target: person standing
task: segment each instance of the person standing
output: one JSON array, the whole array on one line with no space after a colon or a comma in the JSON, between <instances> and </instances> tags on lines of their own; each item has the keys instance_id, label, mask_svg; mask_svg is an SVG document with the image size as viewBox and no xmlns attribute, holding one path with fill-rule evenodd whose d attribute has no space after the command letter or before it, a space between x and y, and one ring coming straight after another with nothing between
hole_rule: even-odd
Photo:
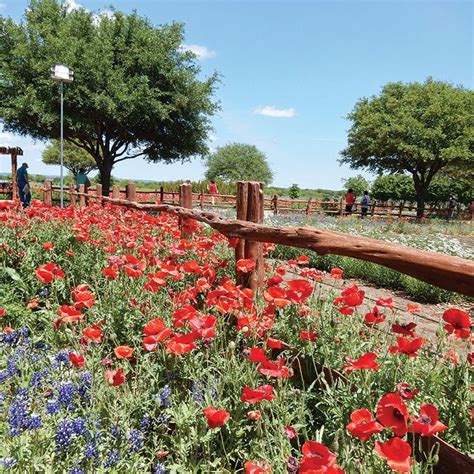
<instances>
[{"instance_id":1,"label":"person standing","mask_svg":"<svg viewBox=\"0 0 474 474\"><path fill-rule=\"evenodd\" d=\"M367 216L368 210L371 204L371 201L369 196L368 191L364 191L364 194L361 200L361 218L365 218Z\"/></svg>"},{"instance_id":2,"label":"person standing","mask_svg":"<svg viewBox=\"0 0 474 474\"><path fill-rule=\"evenodd\" d=\"M25 208L30 205L31 199L31 194L30 189L27 169L29 164L23 163L17 171L16 176L19 197L23 207Z\"/></svg>"},{"instance_id":3,"label":"person standing","mask_svg":"<svg viewBox=\"0 0 474 474\"><path fill-rule=\"evenodd\" d=\"M76 176L76 186L78 191L79 191L79 187L82 183L85 187L85 192L87 192L87 189L90 185L91 184L86 173L84 168L80 168L78 173Z\"/></svg>"},{"instance_id":4,"label":"person standing","mask_svg":"<svg viewBox=\"0 0 474 474\"><path fill-rule=\"evenodd\" d=\"M218 190L217 185L216 185L214 180L211 180L211 181L208 187L209 192L211 195L211 203L214 207L215 203L215 197L218 193Z\"/></svg>"},{"instance_id":5,"label":"person standing","mask_svg":"<svg viewBox=\"0 0 474 474\"><path fill-rule=\"evenodd\" d=\"M354 205L356 200L356 197L354 193L352 188L349 188L347 194L346 192L345 200L346 204L345 209L345 214L352 214Z\"/></svg>"},{"instance_id":6,"label":"person standing","mask_svg":"<svg viewBox=\"0 0 474 474\"><path fill-rule=\"evenodd\" d=\"M456 216L456 213L457 203L454 197L451 197L448 203L448 208L447 219L448 223L450 220L454 220Z\"/></svg>"}]
</instances>

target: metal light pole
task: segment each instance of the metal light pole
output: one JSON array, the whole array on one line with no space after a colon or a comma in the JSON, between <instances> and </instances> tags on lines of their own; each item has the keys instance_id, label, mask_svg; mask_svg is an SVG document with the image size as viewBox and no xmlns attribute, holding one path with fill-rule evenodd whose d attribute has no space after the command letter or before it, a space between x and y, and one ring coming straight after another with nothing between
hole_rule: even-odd
<instances>
[{"instance_id":1,"label":"metal light pole","mask_svg":"<svg viewBox=\"0 0 474 474\"><path fill-rule=\"evenodd\" d=\"M63 101L64 91L64 83L71 83L73 80L73 71L66 66L58 64L51 68L51 78L60 82L60 190L60 207L64 208L64 176L63 172L64 162L64 135L63 131L64 115Z\"/></svg>"}]
</instances>

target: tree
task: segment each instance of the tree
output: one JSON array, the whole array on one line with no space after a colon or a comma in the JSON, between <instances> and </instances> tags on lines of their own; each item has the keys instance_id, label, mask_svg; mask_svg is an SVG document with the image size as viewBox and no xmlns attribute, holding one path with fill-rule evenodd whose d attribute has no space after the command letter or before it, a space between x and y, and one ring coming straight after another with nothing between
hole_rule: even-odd
<instances>
[{"instance_id":1,"label":"tree","mask_svg":"<svg viewBox=\"0 0 474 474\"><path fill-rule=\"evenodd\" d=\"M49 76L50 67L57 63L65 64L74 70L74 82L65 87L65 114L64 131L65 139L87 151L94 158L101 175L104 196L109 193L111 172L115 164L125 160L142 157L151 162L162 161L166 163L189 160L191 156L207 154L207 135L210 129L210 117L219 107L212 99L218 78L216 73L204 80L198 80L200 71L194 54L183 50L183 25L176 23L155 27L146 19L135 14L125 15L117 11L110 15L94 15L82 8L71 10L66 2L60 3L56 0L32 0L25 13L25 21L17 24L11 19L0 18L0 116L6 130L40 139L51 139L59 136L59 87Z\"/></svg>"},{"instance_id":2,"label":"tree","mask_svg":"<svg viewBox=\"0 0 474 474\"><path fill-rule=\"evenodd\" d=\"M347 179L343 179L344 185L346 189L353 189L356 196L362 195L365 191L370 189L370 183L361 175L357 175L356 177L352 177Z\"/></svg>"},{"instance_id":3,"label":"tree","mask_svg":"<svg viewBox=\"0 0 474 474\"><path fill-rule=\"evenodd\" d=\"M227 182L233 182L241 180L247 180L260 181L267 185L273 180L273 174L267 162L266 156L253 145L238 143L232 143L221 147L217 147L216 151L210 155L206 160L207 170L205 174L206 178L213 180L219 178Z\"/></svg>"},{"instance_id":4,"label":"tree","mask_svg":"<svg viewBox=\"0 0 474 474\"><path fill-rule=\"evenodd\" d=\"M297 199L300 195L300 189L298 185L299 184L293 183L288 190L289 197L292 199Z\"/></svg>"},{"instance_id":5,"label":"tree","mask_svg":"<svg viewBox=\"0 0 474 474\"><path fill-rule=\"evenodd\" d=\"M393 200L402 201L413 201L415 198L415 192L413 184L413 180L410 176L401 174L397 174L393 175L384 175L376 178L371 187L371 196L375 199L383 201Z\"/></svg>"},{"instance_id":6,"label":"tree","mask_svg":"<svg viewBox=\"0 0 474 474\"><path fill-rule=\"evenodd\" d=\"M365 168L378 173L408 173L412 175L416 196L418 217L422 217L429 186L436 174L453 163L462 164L472 167L474 163L474 92L445 83L428 79L423 83L390 83L385 86L379 96L359 100L348 117L352 122L348 137L348 146L342 153L341 163L347 163L354 169Z\"/></svg>"},{"instance_id":7,"label":"tree","mask_svg":"<svg viewBox=\"0 0 474 474\"><path fill-rule=\"evenodd\" d=\"M98 167L94 159L88 152L74 144L69 142L64 142L64 166L72 173L74 177L79 173L80 169L84 169L86 174ZM43 163L58 165L60 164L60 140L52 140L43 151L42 158Z\"/></svg>"}]
</instances>

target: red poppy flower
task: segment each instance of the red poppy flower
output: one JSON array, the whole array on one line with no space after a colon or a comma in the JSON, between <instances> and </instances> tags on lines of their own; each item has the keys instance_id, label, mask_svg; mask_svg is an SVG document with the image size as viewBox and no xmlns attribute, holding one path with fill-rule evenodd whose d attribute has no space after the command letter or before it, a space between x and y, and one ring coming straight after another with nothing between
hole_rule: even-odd
<instances>
[{"instance_id":1,"label":"red poppy flower","mask_svg":"<svg viewBox=\"0 0 474 474\"><path fill-rule=\"evenodd\" d=\"M146 265L145 261L140 260L133 255L127 254L125 257L127 263L124 267L126 274L132 278L137 278L143 275Z\"/></svg>"},{"instance_id":2,"label":"red poppy flower","mask_svg":"<svg viewBox=\"0 0 474 474\"><path fill-rule=\"evenodd\" d=\"M412 399L419 393L420 389L416 388L417 389L411 389L409 385L405 383L400 383L396 385L396 389L397 391L403 399L407 399L408 400Z\"/></svg>"},{"instance_id":3,"label":"red poppy flower","mask_svg":"<svg viewBox=\"0 0 474 474\"><path fill-rule=\"evenodd\" d=\"M246 273L250 272L256 268L256 263L254 260L250 259L241 259L236 262L236 266L237 270L241 272Z\"/></svg>"},{"instance_id":4,"label":"red poppy flower","mask_svg":"<svg viewBox=\"0 0 474 474\"><path fill-rule=\"evenodd\" d=\"M108 279L109 280L113 280L117 278L118 274L118 272L116 268L114 267L106 267L106 268L102 270L102 275Z\"/></svg>"},{"instance_id":5,"label":"red poppy flower","mask_svg":"<svg viewBox=\"0 0 474 474\"><path fill-rule=\"evenodd\" d=\"M399 353L405 354L410 357L415 357L418 355L417 352L425 342L425 338L415 338L411 340L407 338L401 337L397 339L397 346L390 346L389 349L392 354Z\"/></svg>"},{"instance_id":6,"label":"red poppy flower","mask_svg":"<svg viewBox=\"0 0 474 474\"><path fill-rule=\"evenodd\" d=\"M68 357L74 367L81 367L85 366L85 359L83 355L73 353L69 353Z\"/></svg>"},{"instance_id":7,"label":"red poppy flower","mask_svg":"<svg viewBox=\"0 0 474 474\"><path fill-rule=\"evenodd\" d=\"M7 311L4 309L0 308L0 317L3 317L7 315Z\"/></svg>"},{"instance_id":8,"label":"red poppy flower","mask_svg":"<svg viewBox=\"0 0 474 474\"><path fill-rule=\"evenodd\" d=\"M303 340L307 340L311 342L316 342L318 337L318 335L315 331L301 330L300 333L300 339Z\"/></svg>"},{"instance_id":9,"label":"red poppy flower","mask_svg":"<svg viewBox=\"0 0 474 474\"><path fill-rule=\"evenodd\" d=\"M188 273L192 273L197 274L201 273L201 267L198 262L194 260L192 260L185 262L182 266L182 270Z\"/></svg>"},{"instance_id":10,"label":"red poppy flower","mask_svg":"<svg viewBox=\"0 0 474 474\"><path fill-rule=\"evenodd\" d=\"M268 347L272 349L286 349L290 348L290 346L284 342L278 339L271 338L267 338L266 343L267 347Z\"/></svg>"},{"instance_id":11,"label":"red poppy flower","mask_svg":"<svg viewBox=\"0 0 474 474\"><path fill-rule=\"evenodd\" d=\"M76 323L82 321L84 317L82 313L73 306L62 305L58 310L57 313L61 318L60 323Z\"/></svg>"},{"instance_id":12,"label":"red poppy flower","mask_svg":"<svg viewBox=\"0 0 474 474\"><path fill-rule=\"evenodd\" d=\"M423 436L431 436L437 433L448 429L448 427L439 421L438 411L434 405L428 404L423 404L420 409L420 414L419 418L415 419L412 427L411 431L422 435Z\"/></svg>"},{"instance_id":13,"label":"red poppy flower","mask_svg":"<svg viewBox=\"0 0 474 474\"><path fill-rule=\"evenodd\" d=\"M259 420L261 417L261 412L258 410L253 410L255 411L251 411L247 412L247 418L248 418L255 421Z\"/></svg>"},{"instance_id":14,"label":"red poppy flower","mask_svg":"<svg viewBox=\"0 0 474 474\"><path fill-rule=\"evenodd\" d=\"M133 357L133 350L131 347L127 346L118 346L114 349L114 353L117 358L121 359L125 358L130 359Z\"/></svg>"},{"instance_id":15,"label":"red poppy flower","mask_svg":"<svg viewBox=\"0 0 474 474\"><path fill-rule=\"evenodd\" d=\"M189 320L189 327L193 332L196 338L210 338L214 337L215 333L215 327L217 323L217 318L212 315L203 315L199 312Z\"/></svg>"},{"instance_id":16,"label":"red poppy flower","mask_svg":"<svg viewBox=\"0 0 474 474\"><path fill-rule=\"evenodd\" d=\"M387 307L391 309L394 309L393 299L391 298L378 298L376 302L376 305L383 307Z\"/></svg>"},{"instance_id":17,"label":"red poppy flower","mask_svg":"<svg viewBox=\"0 0 474 474\"><path fill-rule=\"evenodd\" d=\"M254 404L259 402L263 400L267 400L272 401L275 397L273 394L273 388L270 384L266 384L253 389L248 386L244 386L242 394L240 398L241 401Z\"/></svg>"},{"instance_id":18,"label":"red poppy flower","mask_svg":"<svg viewBox=\"0 0 474 474\"><path fill-rule=\"evenodd\" d=\"M214 407L208 407L204 409L204 414L207 419L208 427L211 428L215 428L223 426L230 418L230 414L225 410L219 410Z\"/></svg>"},{"instance_id":19,"label":"red poppy flower","mask_svg":"<svg viewBox=\"0 0 474 474\"><path fill-rule=\"evenodd\" d=\"M103 333L102 329L95 327L88 327L83 330L82 334L85 338L94 342L98 343L102 342L102 339Z\"/></svg>"},{"instance_id":20,"label":"red poppy flower","mask_svg":"<svg viewBox=\"0 0 474 474\"><path fill-rule=\"evenodd\" d=\"M178 334L174 336L167 342L166 349L167 353L172 353L176 355L181 355L189 352L196 348L196 344L194 341L195 335L192 333L188 334Z\"/></svg>"},{"instance_id":21,"label":"red poppy flower","mask_svg":"<svg viewBox=\"0 0 474 474\"><path fill-rule=\"evenodd\" d=\"M315 441L307 441L302 445L303 460L302 460L299 473L308 473L312 472L311 469L317 470L318 469L327 468L335 464L336 459L336 455L329 450L325 445Z\"/></svg>"},{"instance_id":22,"label":"red poppy flower","mask_svg":"<svg viewBox=\"0 0 474 474\"><path fill-rule=\"evenodd\" d=\"M337 268L332 268L330 272L330 276L336 280L339 280L343 278L343 270L339 268L335 267Z\"/></svg>"},{"instance_id":23,"label":"red poppy flower","mask_svg":"<svg viewBox=\"0 0 474 474\"><path fill-rule=\"evenodd\" d=\"M404 324L392 324L391 330L395 333L405 335L411 337L415 337L415 333L413 330L417 325L416 323L410 322L412 323Z\"/></svg>"},{"instance_id":24,"label":"red poppy flower","mask_svg":"<svg viewBox=\"0 0 474 474\"><path fill-rule=\"evenodd\" d=\"M375 362L377 355L371 352L369 352L359 357L356 361L346 356L345 358L350 364L343 367L343 369L350 373L356 370L376 370L380 369L380 365Z\"/></svg>"},{"instance_id":25,"label":"red poppy flower","mask_svg":"<svg viewBox=\"0 0 474 474\"><path fill-rule=\"evenodd\" d=\"M403 436L407 433L408 413L407 408L400 395L394 393L390 393L383 396L378 403L377 408L377 418L382 425L391 429L396 436Z\"/></svg>"},{"instance_id":26,"label":"red poppy flower","mask_svg":"<svg viewBox=\"0 0 474 474\"><path fill-rule=\"evenodd\" d=\"M43 243L42 247L44 250L51 251L54 249L54 244L51 242L47 242Z\"/></svg>"},{"instance_id":27,"label":"red poppy flower","mask_svg":"<svg viewBox=\"0 0 474 474\"><path fill-rule=\"evenodd\" d=\"M296 261L298 265L305 265L309 264L309 257L305 255L304 255L297 257Z\"/></svg>"},{"instance_id":28,"label":"red poppy flower","mask_svg":"<svg viewBox=\"0 0 474 474\"><path fill-rule=\"evenodd\" d=\"M468 313L459 309L452 308L446 310L443 315L443 319L447 324L443 327L448 333L453 334L458 337L464 339L469 338L470 332L471 321Z\"/></svg>"},{"instance_id":29,"label":"red poppy flower","mask_svg":"<svg viewBox=\"0 0 474 474\"><path fill-rule=\"evenodd\" d=\"M274 276L268 279L267 279L265 283L268 288L274 286L276 286L283 282L283 278L279 275L274 275Z\"/></svg>"},{"instance_id":30,"label":"red poppy flower","mask_svg":"<svg viewBox=\"0 0 474 474\"><path fill-rule=\"evenodd\" d=\"M165 327L164 321L158 318L155 318L151 320L144 326L143 333L148 336L155 335L159 334Z\"/></svg>"},{"instance_id":31,"label":"red poppy flower","mask_svg":"<svg viewBox=\"0 0 474 474\"><path fill-rule=\"evenodd\" d=\"M374 434L383 431L383 427L373 418L372 414L369 410L365 409L359 409L354 411L353 411L350 417L351 421L346 427L347 431L353 436L356 437L362 441L366 441Z\"/></svg>"},{"instance_id":32,"label":"red poppy flower","mask_svg":"<svg viewBox=\"0 0 474 474\"><path fill-rule=\"evenodd\" d=\"M368 313L365 316L365 322L370 325L377 324L384 322L385 320L384 316L381 314L377 306L374 306L372 310Z\"/></svg>"},{"instance_id":33,"label":"red poppy flower","mask_svg":"<svg viewBox=\"0 0 474 474\"><path fill-rule=\"evenodd\" d=\"M284 364L284 359L280 359L275 363L267 360L258 367L258 372L265 375L272 377L281 378L289 378L289 369Z\"/></svg>"},{"instance_id":34,"label":"red poppy flower","mask_svg":"<svg viewBox=\"0 0 474 474\"><path fill-rule=\"evenodd\" d=\"M259 363L263 363L267 361L267 359L265 353L265 349L260 348L252 347L249 351L247 358L249 360L253 362Z\"/></svg>"},{"instance_id":35,"label":"red poppy flower","mask_svg":"<svg viewBox=\"0 0 474 474\"><path fill-rule=\"evenodd\" d=\"M443 356L443 360L445 360L450 363L454 365L459 365L459 358L457 353L455 350L451 349L452 350L448 350Z\"/></svg>"},{"instance_id":36,"label":"red poppy flower","mask_svg":"<svg viewBox=\"0 0 474 474\"><path fill-rule=\"evenodd\" d=\"M338 310L340 313L346 315L346 316L351 315L354 313L354 308L349 306L341 306L343 307L339 307Z\"/></svg>"},{"instance_id":37,"label":"red poppy flower","mask_svg":"<svg viewBox=\"0 0 474 474\"><path fill-rule=\"evenodd\" d=\"M286 307L290 302L287 298L287 292L283 289L278 286L272 286L263 292L263 296L266 301L275 305L282 308Z\"/></svg>"},{"instance_id":38,"label":"red poppy flower","mask_svg":"<svg viewBox=\"0 0 474 474\"><path fill-rule=\"evenodd\" d=\"M64 278L64 273L59 266L54 263L49 263L39 267L35 272L36 277L44 284L48 284L52 282L55 278L62 279Z\"/></svg>"},{"instance_id":39,"label":"red poppy flower","mask_svg":"<svg viewBox=\"0 0 474 474\"><path fill-rule=\"evenodd\" d=\"M469 352L471 353L468 353L467 357L467 361L471 366L474 365L474 352Z\"/></svg>"},{"instance_id":40,"label":"red poppy flower","mask_svg":"<svg viewBox=\"0 0 474 474\"><path fill-rule=\"evenodd\" d=\"M245 462L244 466L245 472L244 474L271 474L271 469L267 462L263 461L259 461L254 460Z\"/></svg>"},{"instance_id":41,"label":"red poppy flower","mask_svg":"<svg viewBox=\"0 0 474 474\"><path fill-rule=\"evenodd\" d=\"M296 429L291 425L287 425L284 427L285 435L286 435L288 439L293 440L291 439L296 439L298 435Z\"/></svg>"},{"instance_id":42,"label":"red poppy flower","mask_svg":"<svg viewBox=\"0 0 474 474\"><path fill-rule=\"evenodd\" d=\"M409 443L400 438L395 437L391 439L386 443L379 442L375 442L375 450L378 455L386 459L390 468L399 472L410 472L414 461L410 458L411 454L411 447Z\"/></svg>"},{"instance_id":43,"label":"red poppy flower","mask_svg":"<svg viewBox=\"0 0 474 474\"><path fill-rule=\"evenodd\" d=\"M116 386L120 385L126 381L126 377L124 373L122 368L118 368L120 369L107 371L105 373L105 377L106 379L112 386Z\"/></svg>"},{"instance_id":44,"label":"red poppy flower","mask_svg":"<svg viewBox=\"0 0 474 474\"><path fill-rule=\"evenodd\" d=\"M314 288L308 280L302 279L295 279L287 282L289 289L287 292L287 298L291 301L296 304L300 304L305 302L313 292Z\"/></svg>"},{"instance_id":45,"label":"red poppy flower","mask_svg":"<svg viewBox=\"0 0 474 474\"><path fill-rule=\"evenodd\" d=\"M407 306L407 312L409 312L413 314L415 314L419 313L421 309L420 309L419 305L418 305L414 303L408 303Z\"/></svg>"}]
</instances>

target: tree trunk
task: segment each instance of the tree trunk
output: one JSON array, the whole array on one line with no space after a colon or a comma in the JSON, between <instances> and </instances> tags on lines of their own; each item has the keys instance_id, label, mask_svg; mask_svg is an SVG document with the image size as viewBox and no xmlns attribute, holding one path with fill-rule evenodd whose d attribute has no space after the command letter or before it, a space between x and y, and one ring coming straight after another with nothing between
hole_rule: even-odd
<instances>
[{"instance_id":1,"label":"tree trunk","mask_svg":"<svg viewBox=\"0 0 474 474\"><path fill-rule=\"evenodd\" d=\"M423 217L424 215L424 210L426 201L427 189L421 187L417 189L416 190L417 214L417 218L419 219Z\"/></svg>"},{"instance_id":2,"label":"tree trunk","mask_svg":"<svg viewBox=\"0 0 474 474\"><path fill-rule=\"evenodd\" d=\"M111 173L113 165L111 158L107 157L103 157L102 165L99 167L102 189L102 196L108 197L110 192L111 182Z\"/></svg>"}]
</instances>

